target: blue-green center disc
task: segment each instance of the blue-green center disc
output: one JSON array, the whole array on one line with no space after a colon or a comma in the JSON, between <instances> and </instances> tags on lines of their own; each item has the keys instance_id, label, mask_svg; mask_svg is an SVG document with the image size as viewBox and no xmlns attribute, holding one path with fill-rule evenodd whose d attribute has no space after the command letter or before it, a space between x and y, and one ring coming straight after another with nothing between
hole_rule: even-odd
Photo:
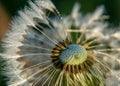
<instances>
[{"instance_id":1,"label":"blue-green center disc","mask_svg":"<svg viewBox=\"0 0 120 86\"><path fill-rule=\"evenodd\" d=\"M65 50L61 52L60 59L63 63L66 63L72 65L77 65L83 63L85 60L86 62L87 56L87 52L85 48L80 45L76 44L70 44L68 48Z\"/></svg>"}]
</instances>

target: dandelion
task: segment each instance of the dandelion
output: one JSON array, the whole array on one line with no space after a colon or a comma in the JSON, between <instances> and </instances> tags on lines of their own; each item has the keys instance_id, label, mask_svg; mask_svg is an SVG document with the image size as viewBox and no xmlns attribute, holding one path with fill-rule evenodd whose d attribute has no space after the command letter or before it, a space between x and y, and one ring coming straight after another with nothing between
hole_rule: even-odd
<instances>
[{"instance_id":1,"label":"dandelion","mask_svg":"<svg viewBox=\"0 0 120 86\"><path fill-rule=\"evenodd\" d=\"M36 0L33 2L29 0L29 7L25 7L24 11L19 11L18 16L14 18L12 22L10 31L6 35L6 36L3 40L4 53L1 54L6 61L7 66L4 70L4 74L8 77L8 85L11 86L120 86L120 75L119 71L120 67L120 59L119 61L120 53L120 30L118 29L115 30L107 28L107 23L103 21L107 16L103 15L103 7L98 7L93 14L83 15L79 13L79 6L77 2L72 11L71 15L62 17L50 0Z\"/></svg>"}]
</instances>

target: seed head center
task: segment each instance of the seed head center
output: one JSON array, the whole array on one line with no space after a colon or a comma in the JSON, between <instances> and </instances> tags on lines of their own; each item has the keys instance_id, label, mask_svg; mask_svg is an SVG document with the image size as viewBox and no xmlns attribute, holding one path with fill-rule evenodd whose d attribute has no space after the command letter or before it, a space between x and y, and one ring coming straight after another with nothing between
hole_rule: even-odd
<instances>
[{"instance_id":1,"label":"seed head center","mask_svg":"<svg viewBox=\"0 0 120 86\"><path fill-rule=\"evenodd\" d=\"M77 65L83 63L85 60L86 62L87 56L87 52L85 48L78 44L70 44L66 50L62 51L60 57L59 55L60 60L64 63L66 63L70 65Z\"/></svg>"}]
</instances>

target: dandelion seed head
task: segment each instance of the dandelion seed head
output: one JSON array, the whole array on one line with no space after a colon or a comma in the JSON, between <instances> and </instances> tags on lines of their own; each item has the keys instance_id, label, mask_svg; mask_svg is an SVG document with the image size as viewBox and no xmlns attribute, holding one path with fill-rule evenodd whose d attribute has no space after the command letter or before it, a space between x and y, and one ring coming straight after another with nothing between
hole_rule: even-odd
<instances>
[{"instance_id":1,"label":"dandelion seed head","mask_svg":"<svg viewBox=\"0 0 120 86\"><path fill-rule=\"evenodd\" d=\"M107 27L108 23L105 23L104 20L107 17L103 15L104 10L103 6L98 7L92 14L82 15L79 11L79 5L77 2L73 8L71 15L62 17L53 4L50 0L35 0L34 2L30 1L28 3L31 7L27 7L23 10L18 12L19 16L15 17L12 22L11 26L11 30L7 33L5 38L3 40L4 53L0 54L6 61L6 66L3 72L8 78L8 85L13 86L119 86L120 84L119 76L120 64L120 41L118 36L120 35L119 31L115 31ZM50 14L53 14L52 18Z\"/></svg>"}]
</instances>

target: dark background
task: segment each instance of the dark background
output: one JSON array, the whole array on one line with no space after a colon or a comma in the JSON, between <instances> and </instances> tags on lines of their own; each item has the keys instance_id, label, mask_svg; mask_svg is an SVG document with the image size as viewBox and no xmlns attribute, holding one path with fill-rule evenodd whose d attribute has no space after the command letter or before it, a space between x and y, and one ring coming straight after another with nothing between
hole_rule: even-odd
<instances>
[{"instance_id":1,"label":"dark background","mask_svg":"<svg viewBox=\"0 0 120 86\"><path fill-rule=\"evenodd\" d=\"M66 14L68 14L71 10L71 9L75 2L79 2L81 5L81 12L85 13L94 11L95 8L100 5L104 5L106 10L106 14L110 16L109 22L111 23L115 23L113 24L115 25L119 24L120 20L120 0L52 0L53 2L61 13ZM28 0L1 0L1 2L8 11L10 14L12 16L16 14L17 10L23 8L27 1Z\"/></svg>"},{"instance_id":2,"label":"dark background","mask_svg":"<svg viewBox=\"0 0 120 86\"><path fill-rule=\"evenodd\" d=\"M109 15L111 17L107 20L110 24L108 25L113 26L118 26L120 22L120 0L52 0L54 4L55 4L57 8L60 12L61 14L65 14L66 15L70 13L73 6L75 2L79 2L81 6L81 11L84 15L85 14L89 12L91 12L95 10L97 6L103 5L105 8L105 14ZM5 10L6 10L10 17L10 19L14 16L15 16L18 10L23 8L24 6L27 2L27 0L0 0L0 2L3 6ZM0 71L0 73L0 86L5 86L5 80L3 80L4 77ZM3 61L1 59L0 61L0 69L1 71L1 69L3 66L1 65ZM0 46L0 52L2 52L2 48ZM0 30L1 32L1 28ZM0 43L1 45L1 41Z\"/></svg>"}]
</instances>

